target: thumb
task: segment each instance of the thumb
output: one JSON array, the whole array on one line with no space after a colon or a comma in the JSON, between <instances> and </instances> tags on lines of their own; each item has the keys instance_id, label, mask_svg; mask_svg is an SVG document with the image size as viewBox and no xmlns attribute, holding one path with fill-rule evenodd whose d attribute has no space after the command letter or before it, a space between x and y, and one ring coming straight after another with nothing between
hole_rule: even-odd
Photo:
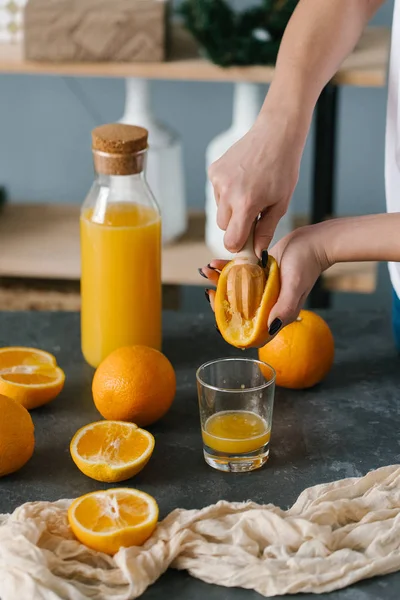
<instances>
[{"instance_id":1,"label":"thumb","mask_svg":"<svg viewBox=\"0 0 400 600\"><path fill-rule=\"evenodd\" d=\"M224 244L227 250L233 253L238 252L244 247L250 234L252 225L257 216L257 213L246 212L241 208L237 209L234 209L225 232L224 240Z\"/></svg>"},{"instance_id":2,"label":"thumb","mask_svg":"<svg viewBox=\"0 0 400 600\"><path fill-rule=\"evenodd\" d=\"M279 205L274 205L267 208L263 213L257 224L255 232L255 241L254 246L256 255L260 257L263 250L267 250L269 247L275 233L276 228L282 215Z\"/></svg>"},{"instance_id":3,"label":"thumb","mask_svg":"<svg viewBox=\"0 0 400 600\"><path fill-rule=\"evenodd\" d=\"M307 296L307 294L300 282L301 281L295 282L286 276L287 277L282 279L282 284L278 300L271 310L268 321L269 335L274 336L281 329L296 319L302 307Z\"/></svg>"}]
</instances>

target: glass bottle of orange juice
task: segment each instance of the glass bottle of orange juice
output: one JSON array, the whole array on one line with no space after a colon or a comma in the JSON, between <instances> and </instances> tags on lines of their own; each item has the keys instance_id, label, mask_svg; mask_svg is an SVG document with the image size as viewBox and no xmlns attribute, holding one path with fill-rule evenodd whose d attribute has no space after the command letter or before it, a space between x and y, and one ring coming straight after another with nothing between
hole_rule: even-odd
<instances>
[{"instance_id":1,"label":"glass bottle of orange juice","mask_svg":"<svg viewBox=\"0 0 400 600\"><path fill-rule=\"evenodd\" d=\"M145 180L145 168L148 131L140 127L120 124L98 126L92 133L92 146L96 178L82 208L80 221L81 235L81 331L83 356L90 365L97 367L103 359L116 349L128 345L140 344L160 349L161 345L161 220L159 208Z\"/></svg>"}]
</instances>

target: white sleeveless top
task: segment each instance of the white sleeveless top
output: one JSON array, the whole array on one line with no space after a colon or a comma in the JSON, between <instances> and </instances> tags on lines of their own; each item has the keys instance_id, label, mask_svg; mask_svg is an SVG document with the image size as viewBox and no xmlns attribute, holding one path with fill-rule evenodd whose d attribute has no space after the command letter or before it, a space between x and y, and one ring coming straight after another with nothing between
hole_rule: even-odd
<instances>
[{"instance_id":1,"label":"white sleeveless top","mask_svg":"<svg viewBox=\"0 0 400 600\"><path fill-rule=\"evenodd\" d=\"M388 96L386 130L385 173L385 179L387 210L389 212L400 212L400 93L399 89L400 81L400 0L396 0L395 4L392 29L392 37L390 63L388 79ZM389 270L392 283L397 294L400 298L400 263L389 263Z\"/></svg>"}]
</instances>

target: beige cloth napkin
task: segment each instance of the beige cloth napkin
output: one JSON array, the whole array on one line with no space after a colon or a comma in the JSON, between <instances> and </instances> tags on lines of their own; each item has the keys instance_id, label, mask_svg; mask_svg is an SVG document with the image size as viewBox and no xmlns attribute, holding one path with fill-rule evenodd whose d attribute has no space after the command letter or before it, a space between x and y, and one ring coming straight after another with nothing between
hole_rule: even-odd
<instances>
[{"instance_id":1,"label":"beige cloth napkin","mask_svg":"<svg viewBox=\"0 0 400 600\"><path fill-rule=\"evenodd\" d=\"M138 597L169 567L188 570L191 575L207 582L229 587L235 586L253 589L267 597L300 592L322 593L342 588L359 580L400 570L400 464L372 471L362 478L353 478L309 488L302 493L291 509L284 511L272 505L221 502L200 510L176 510L160 523L151 539L143 547L122 549L112 558L89 550L74 540L67 522L66 511L70 501L26 503L10 515L0 515L0 597L4 600L81 600L89 598L99 600L130 600Z\"/></svg>"}]
</instances>

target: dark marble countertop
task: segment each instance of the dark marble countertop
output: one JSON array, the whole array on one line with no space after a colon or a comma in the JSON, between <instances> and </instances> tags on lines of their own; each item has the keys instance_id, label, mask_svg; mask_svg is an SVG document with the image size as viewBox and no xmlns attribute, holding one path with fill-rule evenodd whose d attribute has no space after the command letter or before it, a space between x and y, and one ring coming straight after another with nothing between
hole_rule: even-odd
<instances>
[{"instance_id":1,"label":"dark marble countertop","mask_svg":"<svg viewBox=\"0 0 400 600\"><path fill-rule=\"evenodd\" d=\"M150 463L130 484L153 495L158 500L162 517L176 507L197 508L225 499L231 501L251 500L262 503L271 502L284 508L290 506L304 488L320 483L363 474L374 468L399 462L400 446L399 426L400 406L400 357L396 354L392 341L389 315L382 313L332 312L324 314L333 330L336 342L336 358L334 367L324 384L308 392L294 392L278 389L276 395L270 461L262 470L246 474L225 474L212 470L203 461L194 370L208 359L242 353L227 346L215 330L211 314L203 315L168 313L164 314L164 350L177 371L177 395L173 407L166 417L151 429L156 438L156 448ZM36 450L33 458L21 471L0 481L0 513L10 512L22 502L73 497L107 486L88 479L74 466L69 453L69 441L79 427L99 418L91 397L92 369L85 364L80 354L79 315L64 313L0 313L0 345L31 345L53 352L67 376L64 391L53 403L32 413L36 429ZM142 596L148 600L169 598L191 600L254 600L260 596L254 592L207 585L183 573L170 570ZM328 596L333 600L398 600L400 593L400 573L368 580ZM310 600L316 596L302 595L301 599Z\"/></svg>"}]
</instances>

